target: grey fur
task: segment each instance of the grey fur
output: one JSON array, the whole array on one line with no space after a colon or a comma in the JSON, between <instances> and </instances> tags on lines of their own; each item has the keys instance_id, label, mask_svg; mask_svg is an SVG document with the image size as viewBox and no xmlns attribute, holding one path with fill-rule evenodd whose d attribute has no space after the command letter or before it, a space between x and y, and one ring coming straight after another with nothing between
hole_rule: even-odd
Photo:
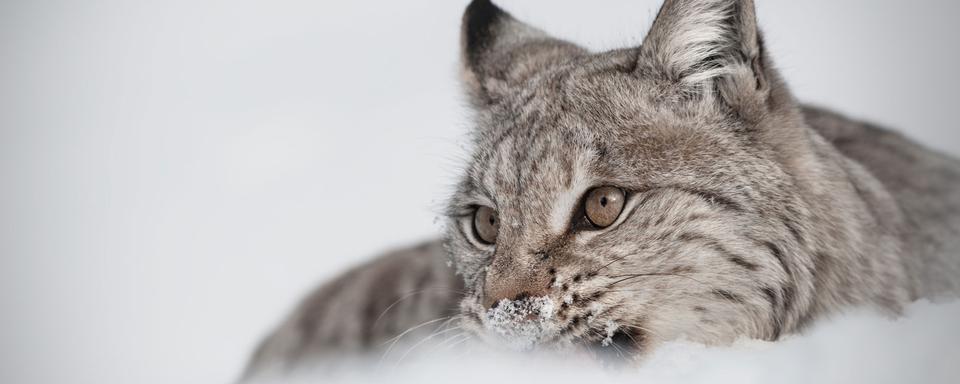
<instances>
[{"instance_id":1,"label":"grey fur","mask_svg":"<svg viewBox=\"0 0 960 384\"><path fill-rule=\"evenodd\" d=\"M305 368L337 369L337 364L322 364L344 356L362 356L384 351L393 337L426 321L455 318L464 283L450 271L447 255L440 243L435 241L389 253L351 270L334 280L323 285L306 297L291 315L259 345L250 360L242 377L246 382L283 375ZM444 324L438 321L417 329L408 336L417 339Z\"/></svg>"},{"instance_id":2,"label":"grey fur","mask_svg":"<svg viewBox=\"0 0 960 384\"><path fill-rule=\"evenodd\" d=\"M797 103L764 51L751 0L667 0L641 47L594 54L519 22L487 1L473 1L464 17L463 80L475 110L474 155L451 201L445 245L464 284L465 294L441 294L396 309L394 332L360 326L371 301L400 295L407 288L349 276L389 274L403 280L427 271L440 287L455 287L453 280L435 267L442 259L435 243L430 252L408 251L364 267L314 293L263 346L251 366L254 371L268 362L308 361L320 351L361 350L402 329L442 315L460 299L461 325L487 340L491 331L482 321L492 302L547 296L560 304L549 321L562 332L537 341L547 345L577 346L613 337L608 326L614 323L619 340L639 356L660 343L682 337L709 344L725 344L741 336L770 340L799 331L816 319L853 307L870 307L898 315L904 304L919 298L953 297L960 289L960 161L925 149L892 132ZM617 223L605 229L573 230L580 197L591 187L614 185L629 192L627 206ZM495 247L477 242L471 230L473 211L480 205L496 208L502 223ZM491 297L485 292L515 292L519 297ZM343 303L334 314L327 302Z\"/></svg>"}]
</instances>

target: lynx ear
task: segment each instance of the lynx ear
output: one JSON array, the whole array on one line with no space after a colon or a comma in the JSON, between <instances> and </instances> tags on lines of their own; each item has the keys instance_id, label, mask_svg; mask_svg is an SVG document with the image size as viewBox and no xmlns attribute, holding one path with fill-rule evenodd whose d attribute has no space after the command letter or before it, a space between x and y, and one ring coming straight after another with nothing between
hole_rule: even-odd
<instances>
[{"instance_id":1,"label":"lynx ear","mask_svg":"<svg viewBox=\"0 0 960 384\"><path fill-rule=\"evenodd\" d=\"M481 104L488 104L503 96L512 87L522 82L539 71L554 64L584 53L584 50L570 43L550 37L540 30L524 24L499 8L488 0L474 0L467 8L463 17L461 40L463 81L474 102Z\"/></svg>"},{"instance_id":2,"label":"lynx ear","mask_svg":"<svg viewBox=\"0 0 960 384\"><path fill-rule=\"evenodd\" d=\"M724 93L765 90L767 86L767 65L763 50L762 39L758 30L753 0L666 0L660 10L656 19L641 48L641 60L668 79L693 89L699 89L715 80L723 80L718 86L734 89L721 89Z\"/></svg>"}]
</instances>

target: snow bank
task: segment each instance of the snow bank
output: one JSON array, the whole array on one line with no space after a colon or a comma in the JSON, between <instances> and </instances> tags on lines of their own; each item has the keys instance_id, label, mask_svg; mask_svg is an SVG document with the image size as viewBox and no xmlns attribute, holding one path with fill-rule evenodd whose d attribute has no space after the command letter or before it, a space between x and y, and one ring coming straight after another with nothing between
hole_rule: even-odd
<instances>
[{"instance_id":1,"label":"snow bank","mask_svg":"<svg viewBox=\"0 0 960 384\"><path fill-rule=\"evenodd\" d=\"M823 321L803 335L789 337L776 343L743 340L730 347L708 347L682 342L664 345L638 367L618 368L603 367L593 359L577 356L552 356L483 350L478 347L454 348L450 342L421 346L420 353L404 353L403 361L393 361L373 367L360 365L349 373L333 378L326 375L307 375L291 381L298 383L334 382L355 383L436 383L481 384L517 382L563 384L601 381L605 384L650 382L661 383L927 383L957 382L960 368L960 302L941 304L918 302L909 307L905 318L893 319L863 311Z\"/></svg>"}]
</instances>

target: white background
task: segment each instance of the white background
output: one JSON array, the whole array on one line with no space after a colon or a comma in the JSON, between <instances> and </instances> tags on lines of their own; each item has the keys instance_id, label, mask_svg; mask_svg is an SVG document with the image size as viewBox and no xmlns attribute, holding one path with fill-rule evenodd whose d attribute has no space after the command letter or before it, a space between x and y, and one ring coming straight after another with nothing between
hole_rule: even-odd
<instances>
[{"instance_id":1,"label":"white background","mask_svg":"<svg viewBox=\"0 0 960 384\"><path fill-rule=\"evenodd\" d=\"M378 251L435 235L435 219L464 156L464 134L469 127L456 79L458 28L465 1L91 1L5 1L0 4L0 373L2 383L224 383L233 379L256 342L311 286ZM759 0L759 13L773 57L800 98L898 128L925 143L950 153L960 153L957 125L958 2ZM558 35L599 50L638 44L656 12L658 1L514 1L499 2L518 16Z\"/></svg>"}]
</instances>

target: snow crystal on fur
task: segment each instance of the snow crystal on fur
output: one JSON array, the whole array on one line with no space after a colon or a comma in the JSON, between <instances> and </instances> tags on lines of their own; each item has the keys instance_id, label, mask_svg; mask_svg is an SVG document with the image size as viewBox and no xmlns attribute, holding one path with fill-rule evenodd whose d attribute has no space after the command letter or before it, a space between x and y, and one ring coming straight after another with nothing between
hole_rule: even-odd
<instances>
[{"instance_id":1,"label":"snow crystal on fur","mask_svg":"<svg viewBox=\"0 0 960 384\"><path fill-rule=\"evenodd\" d=\"M552 321L555 306L552 299L545 297L517 300L502 299L496 306L485 313L482 319L485 328L499 336L505 345L515 350L526 350L531 348L539 341L556 334L558 330Z\"/></svg>"}]
</instances>

